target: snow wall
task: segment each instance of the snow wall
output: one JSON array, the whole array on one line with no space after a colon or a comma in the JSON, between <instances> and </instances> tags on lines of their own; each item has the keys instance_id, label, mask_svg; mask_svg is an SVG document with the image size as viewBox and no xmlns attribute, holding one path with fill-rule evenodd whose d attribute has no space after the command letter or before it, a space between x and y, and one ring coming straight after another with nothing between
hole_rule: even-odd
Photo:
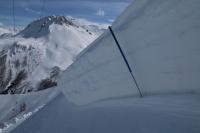
<instances>
[{"instance_id":1,"label":"snow wall","mask_svg":"<svg viewBox=\"0 0 200 133\"><path fill-rule=\"evenodd\" d=\"M199 92L200 88L200 11L200 0L169 0L165 1L161 0L135 0L112 25L113 31L129 64L136 82L132 78L128 68L120 52L110 31L108 30L100 37L89 46L79 55L74 63L64 72L59 81L58 86L64 93L67 99L72 102L79 105L87 104L95 101L107 99L132 96L139 97L139 88L143 96L166 94Z\"/></svg>"}]
</instances>

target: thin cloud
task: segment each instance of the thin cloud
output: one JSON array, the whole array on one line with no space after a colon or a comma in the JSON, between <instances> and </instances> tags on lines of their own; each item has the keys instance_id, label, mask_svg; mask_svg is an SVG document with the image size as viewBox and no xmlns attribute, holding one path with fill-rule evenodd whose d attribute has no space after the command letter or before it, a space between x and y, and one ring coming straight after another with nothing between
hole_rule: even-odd
<instances>
[{"instance_id":1,"label":"thin cloud","mask_svg":"<svg viewBox=\"0 0 200 133\"><path fill-rule=\"evenodd\" d=\"M109 19L108 22L110 22L110 23L114 22L114 19Z\"/></svg>"},{"instance_id":2,"label":"thin cloud","mask_svg":"<svg viewBox=\"0 0 200 133\"><path fill-rule=\"evenodd\" d=\"M105 11L101 9L98 9L96 13L97 16L103 16L101 17L105 16Z\"/></svg>"},{"instance_id":3,"label":"thin cloud","mask_svg":"<svg viewBox=\"0 0 200 133\"><path fill-rule=\"evenodd\" d=\"M26 11L29 12L36 14L41 14L41 12L39 11L34 10L30 8L25 8Z\"/></svg>"},{"instance_id":4,"label":"thin cloud","mask_svg":"<svg viewBox=\"0 0 200 133\"><path fill-rule=\"evenodd\" d=\"M3 26L3 23L0 22L0 26Z\"/></svg>"}]
</instances>

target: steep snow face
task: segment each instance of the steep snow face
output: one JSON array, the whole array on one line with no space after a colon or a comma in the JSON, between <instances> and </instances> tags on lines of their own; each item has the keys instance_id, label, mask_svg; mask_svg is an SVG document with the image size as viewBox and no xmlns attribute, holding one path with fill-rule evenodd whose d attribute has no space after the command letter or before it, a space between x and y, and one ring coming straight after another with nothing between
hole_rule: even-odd
<instances>
[{"instance_id":1,"label":"steep snow face","mask_svg":"<svg viewBox=\"0 0 200 133\"><path fill-rule=\"evenodd\" d=\"M78 105L82 105L107 99L132 96L133 97L137 97L143 94L142 96L181 93L200 93L200 61L199 63L200 55L200 37L200 11L199 13L200 4L199 0L186 1L178 0L170 0L166 1L158 0L135 0L127 9L112 25L112 29L121 47L123 54L126 57L129 67L126 63L116 44L110 31L106 32L85 50L81 53L77 59L65 72L59 81L60 82L58 86L64 93L67 99Z\"/></svg>"},{"instance_id":2,"label":"steep snow face","mask_svg":"<svg viewBox=\"0 0 200 133\"><path fill-rule=\"evenodd\" d=\"M0 41L0 49L1 47L0 58L1 63L0 66L0 93L6 94L9 93L24 93L33 91L42 90L57 85L56 79L60 72L66 69L73 61L76 55L102 33L102 31L95 30L94 32L81 25L75 24L75 20L71 21L71 18L66 18L62 16L48 16L35 21L30 24L23 30L17 34L13 37L2 37Z\"/></svg>"}]
</instances>

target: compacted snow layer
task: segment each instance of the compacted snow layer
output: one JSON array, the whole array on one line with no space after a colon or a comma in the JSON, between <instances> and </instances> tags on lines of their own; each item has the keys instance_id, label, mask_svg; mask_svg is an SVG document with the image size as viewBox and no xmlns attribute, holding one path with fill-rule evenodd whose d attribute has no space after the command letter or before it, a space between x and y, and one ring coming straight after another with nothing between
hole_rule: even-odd
<instances>
[{"instance_id":1,"label":"compacted snow layer","mask_svg":"<svg viewBox=\"0 0 200 133\"><path fill-rule=\"evenodd\" d=\"M99 102L85 106L76 106L68 102L62 94L58 96L50 103L36 114L32 116L18 127L11 132L14 133L79 133L200 133L200 108L199 104L200 100L200 95L187 94L183 95L174 95L150 96L142 98L134 99L131 98L113 99Z\"/></svg>"},{"instance_id":2,"label":"compacted snow layer","mask_svg":"<svg viewBox=\"0 0 200 133\"><path fill-rule=\"evenodd\" d=\"M135 80L133 80L126 64L109 30L97 39L82 52L80 54L76 60L63 74L61 78L58 82L58 88L62 90L67 99L78 105L81 105L104 99L130 96L139 97L139 89L144 96L153 95L183 93L200 93L200 68L199 70L200 62L199 63L200 55L200 22L200 11L199 13L200 4L200 0L134 0L133 2L117 20L113 23L112 28L132 71Z\"/></svg>"}]
</instances>

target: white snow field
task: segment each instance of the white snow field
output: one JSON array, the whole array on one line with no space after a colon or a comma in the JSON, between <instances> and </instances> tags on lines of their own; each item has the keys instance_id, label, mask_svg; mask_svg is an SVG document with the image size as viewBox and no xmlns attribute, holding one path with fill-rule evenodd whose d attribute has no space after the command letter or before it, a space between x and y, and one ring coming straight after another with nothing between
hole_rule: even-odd
<instances>
[{"instance_id":1,"label":"white snow field","mask_svg":"<svg viewBox=\"0 0 200 133\"><path fill-rule=\"evenodd\" d=\"M149 96L142 98L134 99L136 98L117 99L109 100L100 102L86 106L76 106L73 104L69 103L63 95L60 95L53 101L27 120L12 131L12 133L199 133L200 129L200 107L199 105L200 99L199 95L193 95L189 94L187 95L175 95L167 96L167 95L151 97Z\"/></svg>"},{"instance_id":2,"label":"white snow field","mask_svg":"<svg viewBox=\"0 0 200 133\"><path fill-rule=\"evenodd\" d=\"M200 36L200 0L135 0L111 26L124 54L127 59L136 81L134 81L109 29L94 42L90 45L77 57L75 62L62 74L59 80L58 85L55 89L61 89L64 95L60 95L44 108L11 132L16 133L77 133L200 133L200 76ZM141 99L138 89L142 92L143 97Z\"/></svg>"}]
</instances>

